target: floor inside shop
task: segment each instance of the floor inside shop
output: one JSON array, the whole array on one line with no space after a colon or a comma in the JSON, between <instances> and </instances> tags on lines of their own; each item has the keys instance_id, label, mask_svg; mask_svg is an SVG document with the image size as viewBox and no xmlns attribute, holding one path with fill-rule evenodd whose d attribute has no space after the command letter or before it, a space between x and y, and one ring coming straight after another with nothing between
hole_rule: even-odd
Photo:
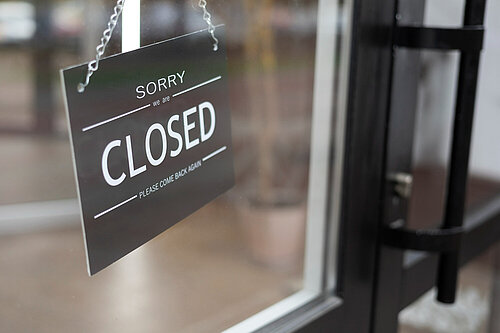
<instances>
[{"instance_id":1,"label":"floor inside shop","mask_svg":"<svg viewBox=\"0 0 500 333\"><path fill-rule=\"evenodd\" d=\"M263 263L252 256L237 207L228 197L223 196L92 278L87 275L81 227L77 212L70 214L63 223L54 224L49 220L31 231L24 229L11 229L0 236L0 266L2 270L0 277L0 331L4 332L87 332L91 331L102 332L114 331L127 332L195 332L220 331L296 292L302 288L302 257L297 255L285 268L277 263ZM1 138L0 154L8 159L0 179L2 185L0 214L13 207L31 207L27 199L63 205L75 201L75 191L69 146L66 138L43 138L7 136ZM479 332L486 332L496 273L495 260L496 252L490 251L462 270L459 302L471 302L484 311L476 311L477 320L469 319ZM410 210L410 226L431 226L430 221L438 221L444 193L445 173L441 169L421 168L415 174L415 188ZM401 315L401 332L410 333L441 332L438 327L433 327L418 320L424 303L426 309L432 301L432 295L426 295ZM474 177L469 184L469 207L479 204L498 193L499 186ZM453 319L456 313L449 307L447 316ZM46 161L59 160L57 166ZM3 214L2 223L7 223ZM28 212L19 210L20 215Z\"/></svg>"}]
</instances>

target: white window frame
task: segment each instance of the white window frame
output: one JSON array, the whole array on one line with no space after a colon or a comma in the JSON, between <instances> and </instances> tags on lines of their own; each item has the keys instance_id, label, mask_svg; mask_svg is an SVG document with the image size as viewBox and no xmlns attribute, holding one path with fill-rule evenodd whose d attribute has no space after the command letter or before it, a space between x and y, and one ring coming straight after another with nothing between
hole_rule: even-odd
<instances>
[{"instance_id":1,"label":"white window frame","mask_svg":"<svg viewBox=\"0 0 500 333\"><path fill-rule=\"evenodd\" d=\"M303 289L222 332L225 333L255 332L310 303L326 292L334 290L336 284L337 252L343 167L346 110L348 86L352 0L345 1L342 14L337 1L319 0L315 64L315 70L309 179ZM339 46L337 36L341 28L342 38ZM340 54L340 67L336 67L337 54ZM336 88L334 79L336 75L340 76ZM332 133L334 138L333 153L331 149ZM345 22L338 22L341 17ZM333 170L330 168L333 160Z\"/></svg>"}]
</instances>

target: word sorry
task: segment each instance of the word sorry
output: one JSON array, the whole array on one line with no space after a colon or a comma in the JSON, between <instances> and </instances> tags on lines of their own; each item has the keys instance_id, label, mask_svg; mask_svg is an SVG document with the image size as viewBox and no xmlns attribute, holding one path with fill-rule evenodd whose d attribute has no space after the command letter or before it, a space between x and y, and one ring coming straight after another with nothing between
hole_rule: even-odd
<instances>
[{"instance_id":1,"label":"word sorry","mask_svg":"<svg viewBox=\"0 0 500 333\"><path fill-rule=\"evenodd\" d=\"M178 84L182 84L184 81L185 70L180 73L171 74L166 77L159 78L158 80L149 82L145 85L140 85L136 87L136 94L137 92L136 98L141 99L148 95L152 95L163 90L167 90L173 86L177 86Z\"/></svg>"},{"instance_id":2,"label":"word sorry","mask_svg":"<svg viewBox=\"0 0 500 333\"><path fill-rule=\"evenodd\" d=\"M170 157L175 157L179 155L183 149L188 150L209 139L215 131L216 121L215 109L211 103L207 101L182 112L182 122L183 134L174 131L173 124L179 122L181 118L179 114L172 115L168 120L166 129L161 123L153 123L148 129L145 136L145 151L147 159L150 165L154 166L158 166L166 159L168 143L167 136L167 131L169 137L177 141L177 148L170 151ZM111 186L118 186L125 180L127 176L123 171L118 178L113 178L108 167L109 157L111 150L120 148L123 140L113 140L107 144L103 152L101 161L102 171L105 181ZM134 166L134 162L131 136L127 135L125 138L129 172L129 177L134 177L146 171L148 166L144 165L137 168ZM157 157L153 156L151 149L151 136L156 131L161 135L161 154ZM194 139L191 135L196 129L197 122L191 119L195 113L198 113L199 123L199 132L200 136ZM207 131L205 124L205 120L206 112L203 111L207 109L210 116L210 125Z\"/></svg>"}]
</instances>

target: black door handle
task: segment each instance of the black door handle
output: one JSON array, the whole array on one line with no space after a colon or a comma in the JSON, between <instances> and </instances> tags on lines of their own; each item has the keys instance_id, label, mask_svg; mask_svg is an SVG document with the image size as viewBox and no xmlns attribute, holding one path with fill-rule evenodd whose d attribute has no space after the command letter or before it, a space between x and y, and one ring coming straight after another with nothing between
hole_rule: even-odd
<instances>
[{"instance_id":1,"label":"black door handle","mask_svg":"<svg viewBox=\"0 0 500 333\"><path fill-rule=\"evenodd\" d=\"M447 50L457 50L461 51L454 117L453 134L447 186L446 203L444 220L440 230L406 230L396 223L387 227L383 231L383 240L385 244L400 248L439 252L440 257L436 284L438 292L437 300L444 303L454 303L456 295L460 247L465 205L470 146L475 103L480 54L482 47L484 30L483 25L486 0L466 0L463 23L464 27L456 29L451 29L401 26L396 28L395 46L409 48Z\"/></svg>"}]
</instances>

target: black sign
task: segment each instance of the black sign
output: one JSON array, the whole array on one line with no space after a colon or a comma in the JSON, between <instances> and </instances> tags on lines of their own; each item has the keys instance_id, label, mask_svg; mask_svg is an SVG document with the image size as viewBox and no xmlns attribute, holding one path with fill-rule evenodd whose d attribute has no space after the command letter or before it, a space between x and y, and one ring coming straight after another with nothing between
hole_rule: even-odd
<instances>
[{"instance_id":1,"label":"black sign","mask_svg":"<svg viewBox=\"0 0 500 333\"><path fill-rule=\"evenodd\" d=\"M133 51L103 59L84 93L78 93L77 86L86 74L86 64L62 71L67 102L67 106L87 254L89 275L94 274L161 233L232 187L234 183L230 114L228 99L224 28L219 26L215 31L220 44L218 50L213 51L213 41L206 30L179 37Z\"/></svg>"}]
</instances>

